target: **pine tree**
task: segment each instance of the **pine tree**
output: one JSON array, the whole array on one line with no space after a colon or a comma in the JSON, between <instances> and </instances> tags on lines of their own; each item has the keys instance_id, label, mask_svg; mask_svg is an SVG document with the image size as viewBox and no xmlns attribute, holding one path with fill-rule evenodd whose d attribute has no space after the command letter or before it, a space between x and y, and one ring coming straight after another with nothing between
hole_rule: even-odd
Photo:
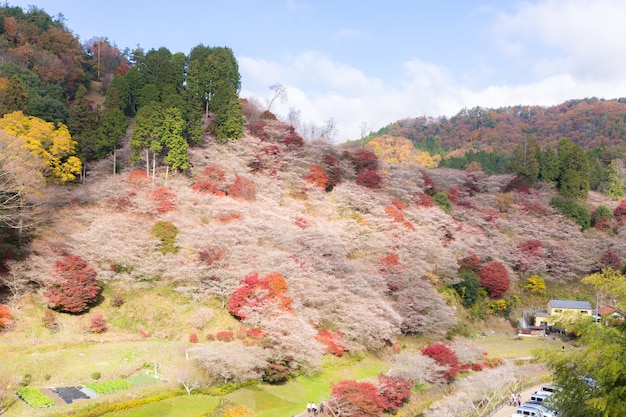
<instances>
[{"instance_id":1,"label":"pine tree","mask_svg":"<svg viewBox=\"0 0 626 417\"><path fill-rule=\"evenodd\" d=\"M557 181L557 187L564 196L579 198L586 198L589 190L589 163L584 150L579 146L574 144L568 139L563 139L559 142L558 149L558 159L559 175Z\"/></svg>"}]
</instances>

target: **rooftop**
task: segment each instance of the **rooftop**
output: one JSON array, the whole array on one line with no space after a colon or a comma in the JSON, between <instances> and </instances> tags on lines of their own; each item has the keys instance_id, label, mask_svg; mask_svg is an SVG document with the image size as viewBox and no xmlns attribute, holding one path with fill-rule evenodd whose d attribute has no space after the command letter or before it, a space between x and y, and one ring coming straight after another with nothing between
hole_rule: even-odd
<instances>
[{"instance_id":1,"label":"rooftop","mask_svg":"<svg viewBox=\"0 0 626 417\"><path fill-rule=\"evenodd\" d=\"M561 300L550 300L548 304L550 306L553 308L576 309L584 310L585 309L592 309L591 304L587 301L583 301Z\"/></svg>"}]
</instances>

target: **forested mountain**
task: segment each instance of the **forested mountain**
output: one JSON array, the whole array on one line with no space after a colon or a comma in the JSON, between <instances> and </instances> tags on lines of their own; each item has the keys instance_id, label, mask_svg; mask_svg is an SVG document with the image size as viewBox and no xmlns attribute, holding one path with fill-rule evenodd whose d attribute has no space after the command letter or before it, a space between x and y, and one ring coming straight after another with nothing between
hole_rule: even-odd
<instances>
[{"instance_id":1,"label":"forested mountain","mask_svg":"<svg viewBox=\"0 0 626 417\"><path fill-rule=\"evenodd\" d=\"M450 118L420 117L398 121L382 128L370 137L387 134L409 138L418 148L437 153L444 152L459 155L470 150L474 151L499 152L503 154L509 154L529 136L535 139L543 149L550 147L554 148L564 136L587 151L602 146L623 148L626 135L626 99L610 100L590 98L581 100L570 100L557 106L543 107L530 105L507 107L495 109L477 107L472 109L463 109L456 115Z\"/></svg>"},{"instance_id":2,"label":"forested mountain","mask_svg":"<svg viewBox=\"0 0 626 417\"><path fill-rule=\"evenodd\" d=\"M467 335L487 318L518 320L524 311L535 311L551 298L589 298L580 278L608 267L621 271L626 253L626 203L621 147L626 111L620 101L575 100L553 108L471 109L449 119L400 121L361 142L338 146L320 138L306 142L295 128L254 103L239 98L240 78L237 62L230 48L199 45L186 54L165 49L120 52L104 38L81 44L62 23L34 7L27 11L1 6L0 123L0 291L0 344L15 352L36 333L58 352L61 344L86 343L85 333L104 334L114 342L140 343L150 338L172 347L162 365L169 381L180 377L180 361L185 359L205 386L253 380L280 383L296 375L316 372L325 355L379 353L396 354L403 349L400 339L411 338L419 344ZM46 374L38 362L0 363L0 371L30 375L38 383L62 383L66 374ZM413 385L451 382L455 375L419 358L430 380L410 379ZM466 159L471 154L485 157L484 161Z\"/></svg>"}]
</instances>

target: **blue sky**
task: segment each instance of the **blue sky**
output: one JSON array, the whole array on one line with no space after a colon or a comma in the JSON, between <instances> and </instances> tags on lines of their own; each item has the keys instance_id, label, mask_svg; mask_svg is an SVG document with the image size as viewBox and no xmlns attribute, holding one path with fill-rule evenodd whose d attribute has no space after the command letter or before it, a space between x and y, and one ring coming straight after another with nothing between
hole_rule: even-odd
<instances>
[{"instance_id":1,"label":"blue sky","mask_svg":"<svg viewBox=\"0 0 626 417\"><path fill-rule=\"evenodd\" d=\"M286 87L288 101L275 104L271 110L285 118L291 108L299 110L302 124L321 125L333 118L337 126L336 142L359 137L364 125L373 130L406 117L453 115L465 107L497 107L511 105L554 105L573 98L595 97L609 99L626 96L626 1L618 0L457 0L391 0L387 2L367 0L296 0L146 1L110 0L101 3L69 0L8 1L10 5L27 7L33 3L52 15L63 14L67 27L84 41L96 36L106 37L121 49L140 46L144 49L166 47L172 52L188 52L197 44L230 47L238 58L242 80L242 97L255 98L265 105L271 97L270 85L278 82Z\"/></svg>"}]
</instances>

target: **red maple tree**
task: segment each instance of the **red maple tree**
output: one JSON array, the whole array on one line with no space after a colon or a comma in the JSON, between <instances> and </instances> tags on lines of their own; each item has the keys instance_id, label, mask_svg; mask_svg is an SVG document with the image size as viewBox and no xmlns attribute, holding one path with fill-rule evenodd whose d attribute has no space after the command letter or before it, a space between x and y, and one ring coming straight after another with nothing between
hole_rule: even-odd
<instances>
[{"instance_id":1,"label":"red maple tree","mask_svg":"<svg viewBox=\"0 0 626 417\"><path fill-rule=\"evenodd\" d=\"M56 261L54 265L54 269L55 277L49 285L45 294L49 308L63 312L78 314L86 311L92 304L96 302L101 290L101 288L96 281L96 271L83 259L74 255L68 255Z\"/></svg>"},{"instance_id":2,"label":"red maple tree","mask_svg":"<svg viewBox=\"0 0 626 417\"><path fill-rule=\"evenodd\" d=\"M331 401L328 402L328 406L332 409L335 415L340 415L342 406L351 410L350 416L354 417L378 417L382 415L384 408L383 401L379 395L379 390L375 385L369 382L360 382L352 380L343 380L331 385Z\"/></svg>"},{"instance_id":3,"label":"red maple tree","mask_svg":"<svg viewBox=\"0 0 626 417\"><path fill-rule=\"evenodd\" d=\"M421 350L422 354L435 360L440 365L446 368L443 375L445 379L449 381L453 380L460 370L460 364L456 353L448 346L442 343L435 343L427 347L426 347Z\"/></svg>"},{"instance_id":4,"label":"red maple tree","mask_svg":"<svg viewBox=\"0 0 626 417\"><path fill-rule=\"evenodd\" d=\"M287 285L282 275L278 273L270 274L263 278L259 278L258 273L253 273L244 279L240 287L236 289L228 303L229 312L240 319L246 319L245 309L248 308L262 307L267 302L273 303L281 309L286 311L290 310L292 299L283 294L287 289Z\"/></svg>"},{"instance_id":5,"label":"red maple tree","mask_svg":"<svg viewBox=\"0 0 626 417\"><path fill-rule=\"evenodd\" d=\"M510 280L508 272L504 265L498 261L493 261L481 269L480 274L480 283L481 287L485 288L489 294L490 297L495 298L504 294L510 288Z\"/></svg>"}]
</instances>

